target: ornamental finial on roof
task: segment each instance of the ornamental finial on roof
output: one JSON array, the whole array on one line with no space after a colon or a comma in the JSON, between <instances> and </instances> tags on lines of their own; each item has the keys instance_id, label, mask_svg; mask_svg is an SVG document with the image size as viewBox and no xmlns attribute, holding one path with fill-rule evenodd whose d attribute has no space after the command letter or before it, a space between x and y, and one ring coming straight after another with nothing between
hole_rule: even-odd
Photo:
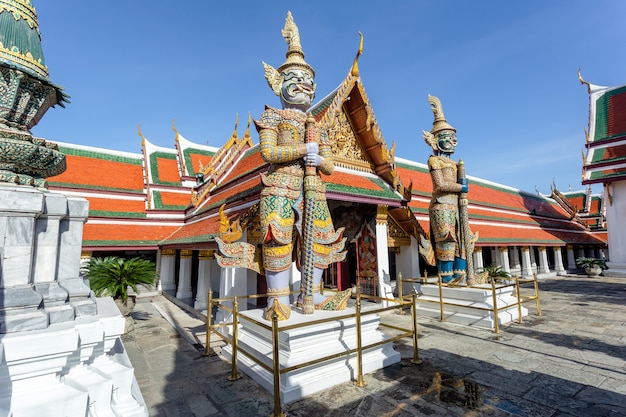
<instances>
[{"instance_id":1,"label":"ornamental finial on roof","mask_svg":"<svg viewBox=\"0 0 626 417\"><path fill-rule=\"evenodd\" d=\"M578 72L578 78L581 84L587 85L588 94L591 94L591 88L590 83L584 80L581 75L581 70L579 67Z\"/></svg>"},{"instance_id":2,"label":"ornamental finial on roof","mask_svg":"<svg viewBox=\"0 0 626 417\"><path fill-rule=\"evenodd\" d=\"M363 49L363 36L361 32L358 32L358 33L360 37L360 42L358 51L353 63L353 65L351 71L351 75L356 77L359 76L358 61L358 59L362 53Z\"/></svg>"}]
</instances>

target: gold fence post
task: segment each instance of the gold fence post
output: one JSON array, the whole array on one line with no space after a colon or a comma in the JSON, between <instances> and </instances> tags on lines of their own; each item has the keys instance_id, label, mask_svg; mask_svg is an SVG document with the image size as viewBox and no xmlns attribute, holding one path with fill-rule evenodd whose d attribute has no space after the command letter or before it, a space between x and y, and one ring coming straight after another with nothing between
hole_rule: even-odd
<instances>
[{"instance_id":1,"label":"gold fence post","mask_svg":"<svg viewBox=\"0 0 626 417\"><path fill-rule=\"evenodd\" d=\"M534 275L534 285L536 300L537 311L537 315L540 316L542 315L541 310L539 294L538 280L536 272Z\"/></svg>"},{"instance_id":2,"label":"gold fence post","mask_svg":"<svg viewBox=\"0 0 626 417\"><path fill-rule=\"evenodd\" d=\"M440 321L445 321L444 312L443 292L442 287L443 283L442 282L442 278L441 274L438 274L439 295L440 311Z\"/></svg>"},{"instance_id":3,"label":"gold fence post","mask_svg":"<svg viewBox=\"0 0 626 417\"><path fill-rule=\"evenodd\" d=\"M495 333L499 333L498 309L497 302L495 283L495 277L491 278L492 289L493 309Z\"/></svg>"},{"instance_id":4,"label":"gold fence post","mask_svg":"<svg viewBox=\"0 0 626 417\"><path fill-rule=\"evenodd\" d=\"M208 303L206 319L206 345L204 355L209 356L210 354L210 337L212 330L211 323L212 325L212 290L208 290Z\"/></svg>"},{"instance_id":5,"label":"gold fence post","mask_svg":"<svg viewBox=\"0 0 626 417\"><path fill-rule=\"evenodd\" d=\"M362 351L361 328L361 319L360 315L361 309L361 292L359 287L357 287L357 297L355 305L356 321L356 334L357 348L356 346L357 354L357 379L353 384L359 387L363 387L367 385L363 379L362 366Z\"/></svg>"},{"instance_id":6,"label":"gold fence post","mask_svg":"<svg viewBox=\"0 0 626 417\"><path fill-rule=\"evenodd\" d=\"M517 298L518 314L518 323L523 323L522 312L522 298L520 288L519 281L516 277L515 280L515 285Z\"/></svg>"},{"instance_id":7,"label":"gold fence post","mask_svg":"<svg viewBox=\"0 0 626 417\"><path fill-rule=\"evenodd\" d=\"M233 329L232 336L233 340L232 345L232 353L231 374L227 379L231 381L237 380L242 376L238 373L237 368L238 339L238 298L234 296L233 307Z\"/></svg>"},{"instance_id":8,"label":"gold fence post","mask_svg":"<svg viewBox=\"0 0 626 417\"><path fill-rule=\"evenodd\" d=\"M404 307L402 303L403 299L403 287L402 274L400 271L397 276L398 296L401 302L400 304L400 308L398 312L399 316L403 314L403 307Z\"/></svg>"},{"instance_id":9,"label":"gold fence post","mask_svg":"<svg viewBox=\"0 0 626 417\"><path fill-rule=\"evenodd\" d=\"M273 374L274 408L271 417L286 417L282 410L281 403L280 378L280 368L279 345L278 319L278 315L275 308L272 317L272 343L273 365ZM273 302L278 303L276 297Z\"/></svg>"},{"instance_id":10,"label":"gold fence post","mask_svg":"<svg viewBox=\"0 0 626 417\"><path fill-rule=\"evenodd\" d=\"M422 364L422 360L419 359L418 348L418 337L417 326L416 303L416 297L417 295L415 290L413 290L411 295L412 299L411 313L412 317L413 339L413 359L410 361L414 364Z\"/></svg>"}]
</instances>

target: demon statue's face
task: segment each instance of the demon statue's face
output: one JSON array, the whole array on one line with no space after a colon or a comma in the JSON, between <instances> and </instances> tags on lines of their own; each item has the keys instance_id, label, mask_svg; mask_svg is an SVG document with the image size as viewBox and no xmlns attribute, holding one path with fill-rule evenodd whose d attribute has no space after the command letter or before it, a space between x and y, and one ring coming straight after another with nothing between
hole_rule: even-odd
<instances>
[{"instance_id":1,"label":"demon statue's face","mask_svg":"<svg viewBox=\"0 0 626 417\"><path fill-rule=\"evenodd\" d=\"M437 147L439 151L446 154L453 154L457 145L457 140L456 133L451 130L444 130L436 134L437 142Z\"/></svg>"},{"instance_id":2,"label":"demon statue's face","mask_svg":"<svg viewBox=\"0 0 626 417\"><path fill-rule=\"evenodd\" d=\"M282 73L283 80L281 88L281 98L284 108L295 108L304 111L308 110L311 105L315 95L315 85L313 75L308 71L301 69L290 69Z\"/></svg>"}]
</instances>

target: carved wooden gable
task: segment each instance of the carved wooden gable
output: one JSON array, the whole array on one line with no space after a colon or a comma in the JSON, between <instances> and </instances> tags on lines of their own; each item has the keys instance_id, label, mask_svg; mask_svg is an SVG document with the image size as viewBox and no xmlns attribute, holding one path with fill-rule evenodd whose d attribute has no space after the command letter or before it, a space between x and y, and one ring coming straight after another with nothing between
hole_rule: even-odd
<instances>
[{"instance_id":1,"label":"carved wooden gable","mask_svg":"<svg viewBox=\"0 0 626 417\"><path fill-rule=\"evenodd\" d=\"M333 123L329 127L328 132L331 143L333 158L335 165L353 168L370 172L374 172L372 163L364 149L361 143L357 138L349 121L345 113L342 108L342 111L338 111L333 119Z\"/></svg>"}]
</instances>

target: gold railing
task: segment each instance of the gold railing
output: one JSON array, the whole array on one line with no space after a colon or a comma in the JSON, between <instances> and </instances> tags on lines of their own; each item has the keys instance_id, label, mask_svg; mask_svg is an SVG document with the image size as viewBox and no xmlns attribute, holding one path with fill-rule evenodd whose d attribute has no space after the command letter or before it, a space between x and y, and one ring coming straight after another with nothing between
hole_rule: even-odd
<instances>
[{"instance_id":1,"label":"gold railing","mask_svg":"<svg viewBox=\"0 0 626 417\"><path fill-rule=\"evenodd\" d=\"M481 285L462 286L443 283L440 276L434 277L402 278L402 274L398 274L397 280L398 294L400 299L402 299L402 290L403 282L411 282L426 285L437 284L439 289L439 300L420 299L420 302L430 302L439 304L440 314L440 321L445 321L445 312L444 306L452 306L493 312L494 328L495 333L499 333L499 323L498 314L501 310L510 308L511 304L501 307L497 307L497 290L501 290L508 287L514 287L518 317L518 323L523 323L522 312L522 304L534 300L536 303L537 315L541 316L541 310L537 274L534 274L532 278L511 277L503 278L490 278L490 288L492 295L493 307L483 307L451 302L444 300L443 293L443 288L447 287L452 288L472 288L484 290L489 288ZM521 295L521 286L529 283L533 283L533 294Z\"/></svg>"},{"instance_id":2,"label":"gold railing","mask_svg":"<svg viewBox=\"0 0 626 417\"><path fill-rule=\"evenodd\" d=\"M410 300L402 299L390 299L361 294L360 287L356 286L355 293L354 313L339 314L331 318L323 319L315 319L315 315L311 315L311 320L305 323L289 325L286 321L279 327L276 313L272 316L271 324L259 321L245 315L240 315L238 306L241 299L267 297L267 294L259 294L237 297L213 298L212 291L208 291L208 306L206 324L206 342L205 355L211 355L210 341L212 333L232 346L231 372L227 379L232 380L240 379L240 375L237 368L237 354L241 353L265 370L273 374L274 407L271 417L278 417L285 416L281 407L281 394L280 379L281 375L292 371L342 357L356 354L357 368L357 374L353 384L361 387L367 385L363 379L362 364L362 351L409 337L413 340L413 357L410 361L415 364L421 363L418 353L418 340L416 314L416 300L417 294L413 292ZM286 367L280 366L279 349L279 333L291 330L339 320L342 320L355 317L356 325L356 348L329 355L313 360ZM393 330L398 333L378 342L362 345L361 332L361 316L376 314L399 308L403 308L410 305L412 317L412 328L408 329L380 322L379 326ZM237 327L243 321L248 321L272 333L272 366L267 365L263 360L241 346L238 342ZM232 314L232 321L213 324L211 320L211 315L214 306ZM392 304L399 304L386 307L372 307L362 312L361 305L362 299L373 299L377 301L387 301ZM217 330L223 327L230 327L232 336ZM232 302L232 308L224 304L224 302Z\"/></svg>"}]
</instances>

